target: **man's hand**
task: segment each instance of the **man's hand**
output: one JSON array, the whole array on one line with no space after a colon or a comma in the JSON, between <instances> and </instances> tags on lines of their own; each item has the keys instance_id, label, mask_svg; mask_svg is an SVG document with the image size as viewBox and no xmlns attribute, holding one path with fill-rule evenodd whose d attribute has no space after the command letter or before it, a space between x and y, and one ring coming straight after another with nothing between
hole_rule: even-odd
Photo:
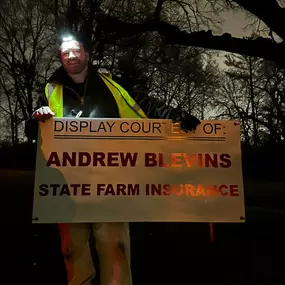
<instances>
[{"instance_id":1,"label":"man's hand","mask_svg":"<svg viewBox=\"0 0 285 285\"><path fill-rule=\"evenodd\" d=\"M36 110L32 115L33 117L39 121L44 121L54 116L55 115L52 111L48 106L43 106L45 107L42 107Z\"/></svg>"},{"instance_id":2,"label":"man's hand","mask_svg":"<svg viewBox=\"0 0 285 285\"><path fill-rule=\"evenodd\" d=\"M183 131L187 132L188 131L192 131L196 130L197 126L201 123L200 120L193 116L185 112L178 109L173 109L171 115L173 123L180 123L180 127Z\"/></svg>"},{"instance_id":3,"label":"man's hand","mask_svg":"<svg viewBox=\"0 0 285 285\"><path fill-rule=\"evenodd\" d=\"M181 121L180 128L185 131L192 131L196 130L197 126L202 123L200 121L200 120L193 116L188 114L185 114Z\"/></svg>"}]
</instances>

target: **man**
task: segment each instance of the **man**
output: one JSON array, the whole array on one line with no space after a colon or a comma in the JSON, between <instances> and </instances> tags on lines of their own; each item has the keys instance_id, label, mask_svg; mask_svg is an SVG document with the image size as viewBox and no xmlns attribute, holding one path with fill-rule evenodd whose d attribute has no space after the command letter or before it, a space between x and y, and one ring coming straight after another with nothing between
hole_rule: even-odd
<instances>
[{"instance_id":1,"label":"man","mask_svg":"<svg viewBox=\"0 0 285 285\"><path fill-rule=\"evenodd\" d=\"M53 117L85 117L108 118L152 118L171 119L175 122L180 122L183 129L193 131L201 121L179 109L168 107L159 101L148 97L142 98L137 102L119 85L107 76L99 73L89 62L88 43L79 35L74 35L63 41L60 47L60 53L62 65L49 79L45 89L45 96L40 96L36 110L26 124L26 135L32 139L37 139L37 121L43 121ZM89 242L90 236L95 237L96 249L99 260L101 285L128 285L132 284L130 265L130 248L129 229L127 223L116 223L76 224L59 224L58 228L61 235L61 245L67 271L69 285L90 285L95 273Z\"/></svg>"}]
</instances>

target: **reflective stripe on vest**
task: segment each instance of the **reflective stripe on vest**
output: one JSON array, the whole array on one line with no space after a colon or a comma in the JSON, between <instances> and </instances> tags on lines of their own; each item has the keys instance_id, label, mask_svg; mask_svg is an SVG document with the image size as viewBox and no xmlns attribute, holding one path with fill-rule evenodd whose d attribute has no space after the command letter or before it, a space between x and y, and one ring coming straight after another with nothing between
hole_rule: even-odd
<instances>
[{"instance_id":1,"label":"reflective stripe on vest","mask_svg":"<svg viewBox=\"0 0 285 285\"><path fill-rule=\"evenodd\" d=\"M62 93L63 95L63 87L61 86L63 85L50 83L46 85L45 89L45 93L48 100L50 109L55 113L55 117L63 117L63 98Z\"/></svg>"},{"instance_id":2,"label":"reflective stripe on vest","mask_svg":"<svg viewBox=\"0 0 285 285\"><path fill-rule=\"evenodd\" d=\"M104 75L99 73L101 79L102 79L113 95L116 102L119 110L119 114L121 118L148 118L143 111L135 101L128 93L128 92L115 82L111 79ZM48 100L50 109L55 113L55 117L63 117L63 89L62 85L58 84L48 83L45 89L45 93Z\"/></svg>"}]
</instances>

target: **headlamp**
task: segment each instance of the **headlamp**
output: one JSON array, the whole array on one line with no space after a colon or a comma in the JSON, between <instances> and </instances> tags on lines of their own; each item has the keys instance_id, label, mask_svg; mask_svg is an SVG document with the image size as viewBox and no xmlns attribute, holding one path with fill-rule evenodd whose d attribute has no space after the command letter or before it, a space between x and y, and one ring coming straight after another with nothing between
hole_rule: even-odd
<instances>
[{"instance_id":1,"label":"headlamp","mask_svg":"<svg viewBox=\"0 0 285 285\"><path fill-rule=\"evenodd\" d=\"M73 36L69 35L64 35L63 37L62 35L62 40L63 42L67 42L70 41L75 40Z\"/></svg>"}]
</instances>

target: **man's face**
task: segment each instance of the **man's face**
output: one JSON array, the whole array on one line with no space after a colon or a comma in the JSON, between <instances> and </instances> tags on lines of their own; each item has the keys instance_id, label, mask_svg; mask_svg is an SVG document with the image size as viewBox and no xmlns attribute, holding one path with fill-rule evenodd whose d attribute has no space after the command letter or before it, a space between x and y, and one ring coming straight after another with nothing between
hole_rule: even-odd
<instances>
[{"instance_id":1,"label":"man's face","mask_svg":"<svg viewBox=\"0 0 285 285\"><path fill-rule=\"evenodd\" d=\"M61 56L61 61L67 73L72 74L77 74L83 71L86 67L89 59L89 55L88 52L85 52L83 45L78 42L79 41L73 40L71 41L63 42L60 48Z\"/></svg>"}]
</instances>

